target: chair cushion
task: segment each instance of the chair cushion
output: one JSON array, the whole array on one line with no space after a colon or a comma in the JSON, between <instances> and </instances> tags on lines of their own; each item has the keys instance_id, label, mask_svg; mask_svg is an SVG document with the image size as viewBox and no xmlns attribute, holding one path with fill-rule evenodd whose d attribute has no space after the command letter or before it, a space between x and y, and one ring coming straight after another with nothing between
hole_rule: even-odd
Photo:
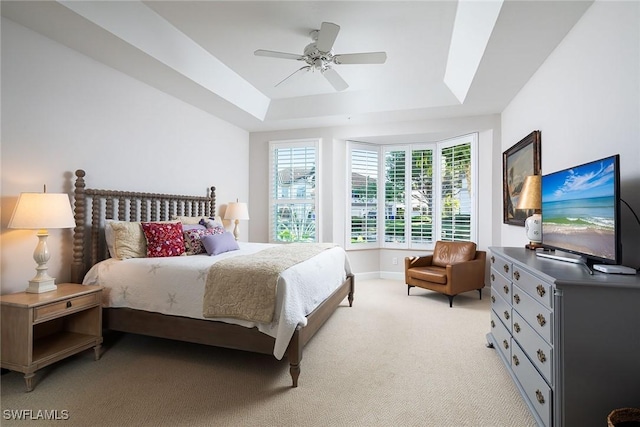
<instances>
[{"instance_id":1,"label":"chair cushion","mask_svg":"<svg viewBox=\"0 0 640 427\"><path fill-rule=\"evenodd\" d=\"M413 278L413 279L426 281L438 284L446 285L447 281L446 269L442 267L428 266L424 267L414 267L407 270L409 277Z\"/></svg>"},{"instance_id":2,"label":"chair cushion","mask_svg":"<svg viewBox=\"0 0 640 427\"><path fill-rule=\"evenodd\" d=\"M458 263L468 261L475 259L476 245L474 242L449 242L437 241L434 249L432 265L444 267Z\"/></svg>"}]
</instances>

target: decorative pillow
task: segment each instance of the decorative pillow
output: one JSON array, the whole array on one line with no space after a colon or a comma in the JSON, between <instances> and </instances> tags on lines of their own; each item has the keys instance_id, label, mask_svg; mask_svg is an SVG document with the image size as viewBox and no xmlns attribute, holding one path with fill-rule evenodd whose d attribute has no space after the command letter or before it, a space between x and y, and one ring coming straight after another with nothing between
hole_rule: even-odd
<instances>
[{"instance_id":1,"label":"decorative pillow","mask_svg":"<svg viewBox=\"0 0 640 427\"><path fill-rule=\"evenodd\" d=\"M184 224L183 222L183 231L196 230L194 229L204 230L207 228L203 225L197 224Z\"/></svg>"},{"instance_id":2,"label":"decorative pillow","mask_svg":"<svg viewBox=\"0 0 640 427\"><path fill-rule=\"evenodd\" d=\"M221 234L215 234L203 236L201 239L203 245L206 251L209 255L217 255L222 253L240 249L238 244L235 239L232 233L226 231Z\"/></svg>"},{"instance_id":3,"label":"decorative pillow","mask_svg":"<svg viewBox=\"0 0 640 427\"><path fill-rule=\"evenodd\" d=\"M205 249L201 242L201 238L206 235L221 234L224 232L224 228L218 227L212 229L208 229L201 225L202 229L195 229L184 231L184 242L187 255L193 255L205 253Z\"/></svg>"},{"instance_id":4,"label":"decorative pillow","mask_svg":"<svg viewBox=\"0 0 640 427\"><path fill-rule=\"evenodd\" d=\"M171 219L175 221L179 221L180 222L184 225L185 224L189 225L198 224L200 223L200 221L207 218L206 216L182 216L172 215Z\"/></svg>"},{"instance_id":5,"label":"decorative pillow","mask_svg":"<svg viewBox=\"0 0 640 427\"><path fill-rule=\"evenodd\" d=\"M145 237L140 222L112 221L107 227L110 225L113 236L113 250L112 257L117 259L140 258L146 257L147 253L147 246Z\"/></svg>"},{"instance_id":6,"label":"decorative pillow","mask_svg":"<svg viewBox=\"0 0 640 427\"><path fill-rule=\"evenodd\" d=\"M104 228L105 236L105 241L111 258L116 258L116 254L114 246L115 241L115 237L112 225L115 221L113 220L106 220Z\"/></svg>"},{"instance_id":7,"label":"decorative pillow","mask_svg":"<svg viewBox=\"0 0 640 427\"><path fill-rule=\"evenodd\" d=\"M178 223L142 223L142 227L147 243L147 257L166 257L179 256L183 254L185 250L182 225L179 221Z\"/></svg>"},{"instance_id":8,"label":"decorative pillow","mask_svg":"<svg viewBox=\"0 0 640 427\"><path fill-rule=\"evenodd\" d=\"M203 218L199 223L207 228L211 228L220 227L224 228L224 225L221 217L219 216L214 217L216 218Z\"/></svg>"}]
</instances>

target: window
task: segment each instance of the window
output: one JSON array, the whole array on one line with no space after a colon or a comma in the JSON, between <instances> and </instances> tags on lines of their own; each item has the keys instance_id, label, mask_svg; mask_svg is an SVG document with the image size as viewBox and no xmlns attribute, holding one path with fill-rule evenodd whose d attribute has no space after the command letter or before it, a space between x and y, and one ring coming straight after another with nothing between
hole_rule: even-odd
<instances>
[{"instance_id":1,"label":"window","mask_svg":"<svg viewBox=\"0 0 640 427\"><path fill-rule=\"evenodd\" d=\"M319 140L306 140L290 142L270 142L270 242L274 243L283 242L318 242L317 219L317 200L318 194L317 187Z\"/></svg>"},{"instance_id":2,"label":"window","mask_svg":"<svg viewBox=\"0 0 640 427\"><path fill-rule=\"evenodd\" d=\"M365 243L379 242L375 247L427 249L432 248L436 240L476 241L475 216L476 201L473 186L475 182L477 133L436 143L382 146L379 152L376 146L351 143L350 149L351 157L351 233L348 248L366 247ZM356 196L362 193L362 184L356 178L366 163L367 173L369 177L377 176L381 185L376 187L380 196L374 209L372 197L367 205L367 212L381 212L381 218L375 222L366 222L359 207L363 205ZM372 238L374 234L382 237L378 240ZM382 160L378 164L374 156Z\"/></svg>"},{"instance_id":3,"label":"window","mask_svg":"<svg viewBox=\"0 0 640 427\"><path fill-rule=\"evenodd\" d=\"M379 150L372 147L352 144L350 148L350 192L351 196L350 211L350 244L358 248L377 247L378 237L378 179Z\"/></svg>"}]
</instances>

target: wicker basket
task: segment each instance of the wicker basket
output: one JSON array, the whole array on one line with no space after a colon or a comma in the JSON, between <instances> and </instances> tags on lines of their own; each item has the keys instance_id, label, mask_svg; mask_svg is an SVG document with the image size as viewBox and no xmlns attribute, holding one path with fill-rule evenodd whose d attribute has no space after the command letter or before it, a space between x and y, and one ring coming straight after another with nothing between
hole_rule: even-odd
<instances>
[{"instance_id":1,"label":"wicker basket","mask_svg":"<svg viewBox=\"0 0 640 427\"><path fill-rule=\"evenodd\" d=\"M607 420L608 422L608 427L640 427L640 408L621 408L612 411L608 416Z\"/></svg>"}]
</instances>

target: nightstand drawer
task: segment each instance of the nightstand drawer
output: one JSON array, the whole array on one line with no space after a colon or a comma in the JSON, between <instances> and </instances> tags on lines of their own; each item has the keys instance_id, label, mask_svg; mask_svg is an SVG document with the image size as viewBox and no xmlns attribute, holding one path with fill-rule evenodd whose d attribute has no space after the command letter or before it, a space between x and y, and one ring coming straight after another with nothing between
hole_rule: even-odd
<instances>
[{"instance_id":1,"label":"nightstand drawer","mask_svg":"<svg viewBox=\"0 0 640 427\"><path fill-rule=\"evenodd\" d=\"M76 297L65 300L52 303L34 308L34 317L33 322L35 323L60 316L64 314L95 305L99 303L98 297L100 293L92 293L90 294Z\"/></svg>"}]
</instances>

